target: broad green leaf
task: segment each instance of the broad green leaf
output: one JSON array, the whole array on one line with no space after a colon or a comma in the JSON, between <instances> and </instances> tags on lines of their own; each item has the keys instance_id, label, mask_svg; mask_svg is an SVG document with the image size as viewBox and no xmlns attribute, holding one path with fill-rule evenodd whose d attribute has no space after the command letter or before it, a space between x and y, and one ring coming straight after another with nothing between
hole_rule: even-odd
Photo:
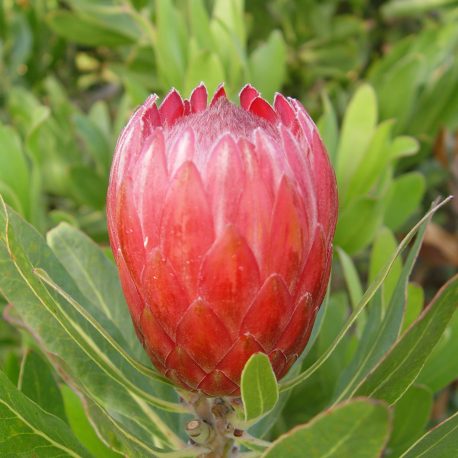
<instances>
[{"instance_id":1,"label":"broad green leaf","mask_svg":"<svg viewBox=\"0 0 458 458\"><path fill-rule=\"evenodd\" d=\"M209 16L204 4L203 0L193 0L192 2L188 2L189 13L192 35L195 39L202 50L215 50L214 42L208 38L211 36L210 21Z\"/></svg>"},{"instance_id":2,"label":"broad green leaf","mask_svg":"<svg viewBox=\"0 0 458 458\"><path fill-rule=\"evenodd\" d=\"M405 56L396 63L384 76L381 84L375 86L380 106L380 115L381 119L396 118L396 131L403 131L409 116L411 115L418 89L418 84L422 73L423 59L417 54L412 53Z\"/></svg>"},{"instance_id":3,"label":"broad green leaf","mask_svg":"<svg viewBox=\"0 0 458 458\"><path fill-rule=\"evenodd\" d=\"M384 404L368 399L357 399L335 406L314 418L309 423L296 427L276 440L261 457L266 458L311 458L333 457L372 458L380 456L390 433L390 412Z\"/></svg>"},{"instance_id":4,"label":"broad green leaf","mask_svg":"<svg viewBox=\"0 0 458 458\"><path fill-rule=\"evenodd\" d=\"M458 412L457 412L423 436L402 455L401 458L451 458L458 455Z\"/></svg>"},{"instance_id":5,"label":"broad green leaf","mask_svg":"<svg viewBox=\"0 0 458 458\"><path fill-rule=\"evenodd\" d=\"M176 428L176 421L167 413L158 414L154 407L161 405L168 410L184 410L168 400L175 396L170 390L168 396L161 387L160 398L156 396L159 385L154 380L160 379L148 367L142 372L142 365L135 362L122 346L122 337L116 328L79 290L74 281L36 231L3 205L0 210L0 290L19 313L28 330L39 337L39 342L45 352L52 354L51 362L72 381L72 385L94 404L99 411L108 412L114 417L104 415L101 421L110 422L110 429L117 428L116 439L125 450L133 450L140 456L163 453L158 447L166 450L182 444L170 428ZM99 428L107 426L94 422ZM145 375L147 368L151 375Z\"/></svg>"},{"instance_id":6,"label":"broad green leaf","mask_svg":"<svg viewBox=\"0 0 458 458\"><path fill-rule=\"evenodd\" d=\"M171 86L175 86L178 90L182 90L187 58L186 51L186 45L184 34L186 29L182 18L170 0L158 0L156 3L156 28L156 40L154 45L159 72L162 78L164 84L164 88L167 89Z\"/></svg>"},{"instance_id":7,"label":"broad green leaf","mask_svg":"<svg viewBox=\"0 0 458 458\"><path fill-rule=\"evenodd\" d=\"M447 5L456 3L456 0L390 0L381 6L381 12L384 18L391 19L401 18L407 16L415 16L426 12L430 10L436 10Z\"/></svg>"},{"instance_id":8,"label":"broad green leaf","mask_svg":"<svg viewBox=\"0 0 458 458\"><path fill-rule=\"evenodd\" d=\"M385 211L384 221L387 226L394 231L400 228L417 209L419 207L425 191L425 179L419 172L410 172L395 179L391 187L388 202Z\"/></svg>"},{"instance_id":9,"label":"broad green leaf","mask_svg":"<svg viewBox=\"0 0 458 458\"><path fill-rule=\"evenodd\" d=\"M61 10L51 11L47 18L47 22L50 28L57 34L69 41L84 45L95 46L110 46L114 47L133 43L133 39L106 26L98 23L93 17L79 14L74 12Z\"/></svg>"},{"instance_id":10,"label":"broad green leaf","mask_svg":"<svg viewBox=\"0 0 458 458\"><path fill-rule=\"evenodd\" d=\"M87 116L85 116L80 113L76 113L74 116L74 121L77 135L81 139L95 164L98 172L103 175L104 174L108 175L108 173L111 161L111 146L106 137L96 124Z\"/></svg>"},{"instance_id":11,"label":"broad green leaf","mask_svg":"<svg viewBox=\"0 0 458 458\"><path fill-rule=\"evenodd\" d=\"M89 421L85 410L78 396L67 386L63 385L61 388L62 396L64 401L66 414L71 428L78 440L97 458L113 458L123 456L111 450L100 440Z\"/></svg>"},{"instance_id":12,"label":"broad green leaf","mask_svg":"<svg viewBox=\"0 0 458 458\"><path fill-rule=\"evenodd\" d=\"M223 80L224 82L225 76L224 69L216 53L209 51L198 51L195 44L191 40L190 47L190 57L185 79L185 93L190 94L193 89L202 81L205 83L208 93L212 94Z\"/></svg>"},{"instance_id":13,"label":"broad green leaf","mask_svg":"<svg viewBox=\"0 0 458 458\"><path fill-rule=\"evenodd\" d=\"M458 359L450 356L458 354L458 313L455 313L442 336L427 360L425 365L419 375L418 382L427 386L435 393L445 388L458 378Z\"/></svg>"},{"instance_id":14,"label":"broad green leaf","mask_svg":"<svg viewBox=\"0 0 458 458\"><path fill-rule=\"evenodd\" d=\"M432 393L428 388L421 386L413 385L403 395L394 406L394 411L392 432L387 449L387 456L398 456L422 435L428 423L433 405L433 397Z\"/></svg>"},{"instance_id":15,"label":"broad green leaf","mask_svg":"<svg viewBox=\"0 0 458 458\"><path fill-rule=\"evenodd\" d=\"M370 197L361 197L355 201L340 213L334 241L337 246L339 246L349 254L354 254L366 246L371 241L379 226L383 216L381 209L383 202Z\"/></svg>"},{"instance_id":16,"label":"broad green leaf","mask_svg":"<svg viewBox=\"0 0 458 458\"><path fill-rule=\"evenodd\" d=\"M403 320L402 331L403 332L417 319L423 309L424 303L424 292L422 287L414 283L409 283L407 291L407 301Z\"/></svg>"},{"instance_id":17,"label":"broad green leaf","mask_svg":"<svg viewBox=\"0 0 458 458\"><path fill-rule=\"evenodd\" d=\"M77 201L94 209L101 209L105 208L107 183L108 176L102 176L92 167L81 165L77 165L70 168L70 188Z\"/></svg>"},{"instance_id":18,"label":"broad green leaf","mask_svg":"<svg viewBox=\"0 0 458 458\"><path fill-rule=\"evenodd\" d=\"M11 127L0 125L0 182L4 182L2 187L8 188L17 198L16 202L11 199L10 204L15 205L16 210L21 212L26 218L30 218L30 209L29 184L30 176L25 155L24 155L19 137Z\"/></svg>"},{"instance_id":19,"label":"broad green leaf","mask_svg":"<svg viewBox=\"0 0 458 458\"><path fill-rule=\"evenodd\" d=\"M392 160L404 157L413 155L418 151L419 147L419 143L415 138L406 136L397 136L393 141L390 146L389 151L389 155Z\"/></svg>"},{"instance_id":20,"label":"broad green leaf","mask_svg":"<svg viewBox=\"0 0 458 458\"><path fill-rule=\"evenodd\" d=\"M333 165L336 165L336 158L339 134L336 114L332 105L326 92L323 92L323 113L318 122L317 121L317 126L330 158Z\"/></svg>"},{"instance_id":21,"label":"broad green leaf","mask_svg":"<svg viewBox=\"0 0 458 458\"><path fill-rule=\"evenodd\" d=\"M351 257L343 250L339 247L336 248L339 257L348 291L350 296L352 307L355 308L360 301L363 295L362 285L358 273Z\"/></svg>"},{"instance_id":22,"label":"broad green leaf","mask_svg":"<svg viewBox=\"0 0 458 458\"><path fill-rule=\"evenodd\" d=\"M26 349L22 357L21 366L17 386L19 390L49 413L66 421L65 411L62 397L54 376L49 365L40 357L36 351Z\"/></svg>"},{"instance_id":23,"label":"broad green leaf","mask_svg":"<svg viewBox=\"0 0 458 458\"><path fill-rule=\"evenodd\" d=\"M342 125L340 141L337 155L336 168L336 174L340 189L345 193L351 177L363 158L374 132L377 120L377 101L375 93L371 86L367 85L362 85L353 96L347 108Z\"/></svg>"},{"instance_id":24,"label":"broad green leaf","mask_svg":"<svg viewBox=\"0 0 458 458\"><path fill-rule=\"evenodd\" d=\"M389 258L395 251L398 245L397 241L393 233L387 228L382 228L377 234L373 244L372 249L369 270L369 284L375 279L378 273L386 263ZM383 303L387 304L391 298L396 285L397 281L401 274L402 270L402 263L401 259L397 259L391 271L387 277L382 288Z\"/></svg>"},{"instance_id":25,"label":"broad green leaf","mask_svg":"<svg viewBox=\"0 0 458 458\"><path fill-rule=\"evenodd\" d=\"M89 17L97 24L122 35L133 42L138 42L141 38L141 33L140 26L128 5L116 5L117 2L95 2L92 0L69 0L70 5L75 9L75 13L84 17Z\"/></svg>"},{"instance_id":26,"label":"broad green leaf","mask_svg":"<svg viewBox=\"0 0 458 458\"><path fill-rule=\"evenodd\" d=\"M4 374L0 371L0 422L2 426L0 430L0 456L30 456L47 458L67 456L78 458L85 457L89 458L92 456L78 441L68 426L60 419L46 412L23 394L19 392Z\"/></svg>"},{"instance_id":27,"label":"broad green leaf","mask_svg":"<svg viewBox=\"0 0 458 458\"><path fill-rule=\"evenodd\" d=\"M214 4L210 27L212 34L209 40L213 40L220 59L224 67L227 80L231 89L237 88L237 90L243 82L242 70L246 67L246 36L244 16L244 0L235 0L228 2L225 0L217 0Z\"/></svg>"},{"instance_id":28,"label":"broad green leaf","mask_svg":"<svg viewBox=\"0 0 458 458\"><path fill-rule=\"evenodd\" d=\"M368 193L375 184L386 168L389 164L390 160L390 156L388 153L390 145L390 139L393 122L389 120L382 123L377 127L363 156L352 174L348 179L348 185L345 189L342 197L343 205L347 204L357 197Z\"/></svg>"},{"instance_id":29,"label":"broad green leaf","mask_svg":"<svg viewBox=\"0 0 458 458\"><path fill-rule=\"evenodd\" d=\"M279 395L277 381L268 357L262 353L256 353L249 358L242 372L241 379L241 392L244 409L245 421L250 422L263 416L273 409L278 400Z\"/></svg>"},{"instance_id":30,"label":"broad green leaf","mask_svg":"<svg viewBox=\"0 0 458 458\"><path fill-rule=\"evenodd\" d=\"M309 367L305 371L293 378L280 384L280 392L291 389L302 382L308 379L314 372L320 368L333 353L365 308L377 292L383 283L399 255L403 252L416 233L437 210L451 200L450 196L436 205L412 228L399 245L396 251L376 278L371 284L364 294L358 306L352 313L347 322L341 329L338 335L326 351Z\"/></svg>"},{"instance_id":31,"label":"broad green leaf","mask_svg":"<svg viewBox=\"0 0 458 458\"><path fill-rule=\"evenodd\" d=\"M227 28L235 34L240 43L245 43L246 39L246 35L244 15L244 0L235 0L228 2L225 0L217 0L214 2L213 17L221 21Z\"/></svg>"},{"instance_id":32,"label":"broad green leaf","mask_svg":"<svg viewBox=\"0 0 458 458\"><path fill-rule=\"evenodd\" d=\"M59 260L65 267L79 288L89 301L107 317L121 332L123 339L138 358L142 358L145 353L139 342L134 330L118 277L117 269L113 261L107 258L99 246L81 231L66 223L62 223L47 233L47 242Z\"/></svg>"},{"instance_id":33,"label":"broad green leaf","mask_svg":"<svg viewBox=\"0 0 458 458\"><path fill-rule=\"evenodd\" d=\"M262 96L268 100L273 99L274 93L280 89L284 81L286 74L286 45L280 31L273 31L266 42L255 49L249 58L249 73L252 84L261 92Z\"/></svg>"},{"instance_id":34,"label":"broad green leaf","mask_svg":"<svg viewBox=\"0 0 458 458\"><path fill-rule=\"evenodd\" d=\"M447 283L439 292L412 327L400 338L376 367L360 384L356 391L356 396L369 396L392 403L396 402L416 379L432 350L440 338L457 307L458 301L458 275Z\"/></svg>"}]
</instances>

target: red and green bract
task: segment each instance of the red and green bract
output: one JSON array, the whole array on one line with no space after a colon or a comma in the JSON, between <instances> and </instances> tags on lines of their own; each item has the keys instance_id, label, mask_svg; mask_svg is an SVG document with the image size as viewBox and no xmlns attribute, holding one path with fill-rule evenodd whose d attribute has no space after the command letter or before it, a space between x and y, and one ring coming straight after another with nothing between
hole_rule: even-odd
<instances>
[{"instance_id":1,"label":"red and green bract","mask_svg":"<svg viewBox=\"0 0 458 458\"><path fill-rule=\"evenodd\" d=\"M272 108L250 84L240 92L240 107L230 103L221 85L208 106L206 87L202 84L195 88L189 100L183 100L176 90L170 91L158 109L155 95L150 96L132 117L119 138L112 167L108 196L108 224L111 243L123 288L138 335L156 368L179 386L213 396L238 394L241 372L252 353L263 352L268 355L278 379L284 376L305 347L328 283L337 213L337 197L335 177L316 127L302 105L296 100L277 94Z\"/></svg>"}]
</instances>

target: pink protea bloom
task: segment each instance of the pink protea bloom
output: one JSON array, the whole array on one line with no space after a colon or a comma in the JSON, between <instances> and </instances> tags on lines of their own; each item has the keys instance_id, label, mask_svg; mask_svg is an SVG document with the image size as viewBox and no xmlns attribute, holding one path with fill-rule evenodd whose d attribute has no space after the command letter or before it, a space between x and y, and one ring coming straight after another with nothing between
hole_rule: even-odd
<instances>
[{"instance_id":1,"label":"pink protea bloom","mask_svg":"<svg viewBox=\"0 0 458 458\"><path fill-rule=\"evenodd\" d=\"M210 396L239 394L240 375L245 363L253 353L262 352L268 355L278 379L284 376L303 350L309 338L316 314L322 302L329 278L337 210L336 182L328 157L315 125L301 104L296 100L276 94L272 108L250 84L240 92L240 107L230 103L221 85L207 106L207 90L202 83L193 90L189 100L183 100L176 90L171 90L157 109L157 95L151 95L132 117L119 138L112 167L108 195L108 225L111 244L134 325L141 341L157 369L180 386L190 390L199 390Z\"/></svg>"}]
</instances>

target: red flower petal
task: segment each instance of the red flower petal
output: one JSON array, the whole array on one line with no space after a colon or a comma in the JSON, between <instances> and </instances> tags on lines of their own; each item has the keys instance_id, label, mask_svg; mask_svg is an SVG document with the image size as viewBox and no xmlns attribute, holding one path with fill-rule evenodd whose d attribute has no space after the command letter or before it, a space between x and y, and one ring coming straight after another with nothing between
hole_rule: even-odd
<instances>
[{"instance_id":1,"label":"red flower petal","mask_svg":"<svg viewBox=\"0 0 458 458\"><path fill-rule=\"evenodd\" d=\"M117 214L116 218L117 226L117 231L121 250L128 269L129 270L136 285L139 286L142 272L145 264L145 254L143 238L140 222L133 199L133 184L131 178L127 178L120 189L119 193Z\"/></svg>"},{"instance_id":2,"label":"red flower petal","mask_svg":"<svg viewBox=\"0 0 458 458\"><path fill-rule=\"evenodd\" d=\"M298 302L293 313L280 338L276 345L276 348L282 351L287 355L290 355L294 353L298 353L298 348L303 338L307 333L309 328L311 328L315 314L313 308L314 308L311 295L305 294Z\"/></svg>"},{"instance_id":3,"label":"red flower petal","mask_svg":"<svg viewBox=\"0 0 458 458\"><path fill-rule=\"evenodd\" d=\"M269 355L270 362L278 380L284 375L284 369L286 365L287 361L286 357L283 351L277 349L277 350L272 351Z\"/></svg>"},{"instance_id":4,"label":"red flower petal","mask_svg":"<svg viewBox=\"0 0 458 458\"><path fill-rule=\"evenodd\" d=\"M227 224L235 222L237 210L239 205L240 198L243 191L243 175L239 149L230 135L224 135L213 149L207 168L207 194L210 198L216 235L219 235Z\"/></svg>"},{"instance_id":5,"label":"red flower petal","mask_svg":"<svg viewBox=\"0 0 458 458\"><path fill-rule=\"evenodd\" d=\"M207 200L199 174L193 163L187 161L178 170L169 188L165 201L161 224L161 245L163 254L168 258L190 297L195 297L198 280L198 275L202 258L214 240L213 224Z\"/></svg>"},{"instance_id":6,"label":"red flower petal","mask_svg":"<svg viewBox=\"0 0 458 458\"><path fill-rule=\"evenodd\" d=\"M264 100L264 99L260 97L256 97L251 103L249 107L249 111L254 114L264 119L269 122L274 124L278 122L278 117L276 113L269 103Z\"/></svg>"},{"instance_id":7,"label":"red flower petal","mask_svg":"<svg viewBox=\"0 0 458 458\"><path fill-rule=\"evenodd\" d=\"M254 87L249 84L246 84L241 91L239 95L241 107L248 111L249 108L251 103L254 99L260 95L260 94Z\"/></svg>"},{"instance_id":8,"label":"red flower petal","mask_svg":"<svg viewBox=\"0 0 458 458\"><path fill-rule=\"evenodd\" d=\"M167 358L174 349L174 343L164 331L151 311L149 307L145 307L140 319L140 327L144 340L144 344L147 350L147 352L153 354L153 356L159 360L162 365L164 365Z\"/></svg>"},{"instance_id":9,"label":"red flower petal","mask_svg":"<svg viewBox=\"0 0 458 458\"><path fill-rule=\"evenodd\" d=\"M177 119L183 115L184 111L184 106L183 101L180 95L176 89L172 89L167 95L163 101L159 109L159 113L163 124L171 126L175 123Z\"/></svg>"},{"instance_id":10,"label":"red flower petal","mask_svg":"<svg viewBox=\"0 0 458 458\"><path fill-rule=\"evenodd\" d=\"M181 286L179 281L170 265L157 249L153 250L148 258L146 267L143 274L143 289L145 298L156 318L162 326L165 331L173 338L175 338L177 324L190 304L186 294Z\"/></svg>"},{"instance_id":11,"label":"red flower petal","mask_svg":"<svg viewBox=\"0 0 458 458\"><path fill-rule=\"evenodd\" d=\"M144 301L139 293L125 262L121 252L119 251L116 261L118 268L120 281L129 309L133 322L138 326L140 320L140 316L145 306Z\"/></svg>"},{"instance_id":12,"label":"red flower petal","mask_svg":"<svg viewBox=\"0 0 458 458\"><path fill-rule=\"evenodd\" d=\"M200 286L199 291L208 302L218 317L223 321L233 336L238 333L241 320L259 288L259 273L257 264L253 254L246 242L236 231L233 226L228 226L219 238L213 245L203 260L200 278Z\"/></svg>"},{"instance_id":13,"label":"red flower petal","mask_svg":"<svg viewBox=\"0 0 458 458\"><path fill-rule=\"evenodd\" d=\"M245 177L244 189L240 201L237 216L237 227L245 238L255 255L259 265L262 269L267 253L272 205L272 200L271 195L261 175L258 161L252 145L246 142L239 142L241 151L242 163L244 167Z\"/></svg>"},{"instance_id":14,"label":"red flower petal","mask_svg":"<svg viewBox=\"0 0 458 458\"><path fill-rule=\"evenodd\" d=\"M192 160L195 152L195 136L192 128L187 128L180 132L179 136L176 137L174 142L171 147L169 144L168 161L169 174L172 178L178 168L186 162Z\"/></svg>"},{"instance_id":15,"label":"red flower petal","mask_svg":"<svg viewBox=\"0 0 458 458\"><path fill-rule=\"evenodd\" d=\"M155 128L161 126L161 122L160 115L158 109L156 105L157 96L156 94L149 96L143 105L144 111L143 110L142 120L144 124L144 134L146 138L153 132Z\"/></svg>"},{"instance_id":16,"label":"red flower petal","mask_svg":"<svg viewBox=\"0 0 458 458\"><path fill-rule=\"evenodd\" d=\"M214 370L217 364L227 352L232 344L230 336L226 328L222 322L211 309L210 306L201 299L197 299L188 309L177 326L177 344L185 348L187 352L199 365L203 369L208 372Z\"/></svg>"},{"instance_id":17,"label":"red flower petal","mask_svg":"<svg viewBox=\"0 0 458 458\"><path fill-rule=\"evenodd\" d=\"M217 365L217 369L221 371L230 379L235 383L240 384L240 376L245 364L254 353L263 352L265 351L263 349L251 334L245 334L240 336L234 345L221 362Z\"/></svg>"},{"instance_id":18,"label":"red flower petal","mask_svg":"<svg viewBox=\"0 0 458 458\"><path fill-rule=\"evenodd\" d=\"M311 294L314 305L320 294L323 273L328 261L327 250L325 242L325 237L321 225L319 225L316 230L314 237L313 243L301 273L297 291L296 297L301 297L306 293Z\"/></svg>"},{"instance_id":19,"label":"red flower petal","mask_svg":"<svg viewBox=\"0 0 458 458\"><path fill-rule=\"evenodd\" d=\"M208 96L206 86L202 83L193 90L190 98L191 110L192 113L196 113L205 110L207 107L207 100Z\"/></svg>"},{"instance_id":20,"label":"red flower petal","mask_svg":"<svg viewBox=\"0 0 458 458\"><path fill-rule=\"evenodd\" d=\"M142 229L143 235L143 244L146 251L158 245L159 241L160 217L168 183L167 169L165 157L165 147L163 135L161 130L157 130L148 141L134 171L133 180L135 203Z\"/></svg>"},{"instance_id":21,"label":"red flower petal","mask_svg":"<svg viewBox=\"0 0 458 458\"><path fill-rule=\"evenodd\" d=\"M280 93L276 93L274 100L274 107L284 125L291 129L293 133L297 133L299 126L296 117L295 111L287 99Z\"/></svg>"},{"instance_id":22,"label":"red flower petal","mask_svg":"<svg viewBox=\"0 0 458 458\"><path fill-rule=\"evenodd\" d=\"M310 236L307 232L307 221L303 204L291 180L284 176L279 187L273 209L271 224L271 243L269 251L270 259L270 271L280 274L285 281L290 291L292 291L298 280L299 274L304 261L305 250Z\"/></svg>"},{"instance_id":23,"label":"red flower petal","mask_svg":"<svg viewBox=\"0 0 458 458\"><path fill-rule=\"evenodd\" d=\"M206 374L194 358L192 358L182 346L177 345L167 358L165 366L169 369L166 374L169 377L180 382L186 386L196 389L199 384L204 378Z\"/></svg>"},{"instance_id":24,"label":"red flower petal","mask_svg":"<svg viewBox=\"0 0 458 458\"><path fill-rule=\"evenodd\" d=\"M224 83L221 83L217 88L215 92L211 101L210 106L213 106L220 97L228 98L227 97L224 87Z\"/></svg>"},{"instance_id":25,"label":"red flower petal","mask_svg":"<svg viewBox=\"0 0 458 458\"><path fill-rule=\"evenodd\" d=\"M241 327L241 333L248 333L254 336L267 353L273 349L284 328L289 321L292 310L292 301L287 288L284 282L279 275L273 274L265 282L243 320Z\"/></svg>"},{"instance_id":26,"label":"red flower petal","mask_svg":"<svg viewBox=\"0 0 458 458\"><path fill-rule=\"evenodd\" d=\"M205 377L199 385L198 388L200 390L204 393L209 396L213 396L230 395L239 389L238 385L234 383L227 377L221 371L215 370Z\"/></svg>"}]
</instances>

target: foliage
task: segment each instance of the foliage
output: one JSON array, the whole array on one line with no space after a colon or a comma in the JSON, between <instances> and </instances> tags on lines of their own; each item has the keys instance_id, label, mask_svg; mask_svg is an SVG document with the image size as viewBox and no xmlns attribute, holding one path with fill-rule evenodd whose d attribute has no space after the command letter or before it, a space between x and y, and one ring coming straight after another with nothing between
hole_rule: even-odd
<instances>
[{"instance_id":1,"label":"foliage","mask_svg":"<svg viewBox=\"0 0 458 458\"><path fill-rule=\"evenodd\" d=\"M269 100L278 89L301 100L317 122L337 174L340 208L331 285L305 352L284 380L277 383L267 358L256 354L244 368L241 405L235 403L234 425L245 432L234 439L247 456L322 456L454 457L458 453L456 385L458 365L453 356L458 346L458 278L454 276L453 252L458 206L443 201L427 212L434 197L456 192L456 143L450 142L458 130L458 9L456 0L323 1L303 0L229 0L50 0L24 1L0 0L0 289L4 319L0 325L0 456L98 456L196 456L205 450L188 447L185 424L193 417L186 404L187 394L176 390L152 367L134 332L107 244L105 197L115 140L132 111L151 91L163 95L173 85L185 96L202 79L212 92L222 80L231 98L246 81L255 84ZM432 250L430 225L440 225L449 237L452 249Z\"/></svg>"}]
</instances>

